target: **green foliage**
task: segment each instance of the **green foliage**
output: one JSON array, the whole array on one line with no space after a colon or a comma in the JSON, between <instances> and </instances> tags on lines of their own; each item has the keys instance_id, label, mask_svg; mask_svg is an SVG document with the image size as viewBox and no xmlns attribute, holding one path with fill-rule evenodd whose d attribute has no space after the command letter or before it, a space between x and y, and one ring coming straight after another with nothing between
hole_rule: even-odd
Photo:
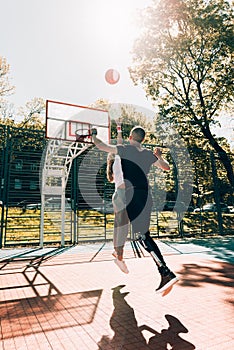
<instances>
[{"instance_id":1,"label":"green foliage","mask_svg":"<svg viewBox=\"0 0 234 350\"><path fill-rule=\"evenodd\" d=\"M234 26L231 6L228 2L221 0L206 1L202 0L154 0L152 6L143 11L140 18L143 29L142 33L135 43L133 50L133 64L129 71L135 84L142 84L148 96L157 103L160 111L158 121L176 128L189 145L197 145L215 150L219 155L225 167L229 181L233 186L234 180L232 166L225 150L220 142L212 133L211 128L216 122L215 118L223 108L230 108L233 101L233 82L234 78L233 59L234 54L233 31Z\"/></svg>"},{"instance_id":2,"label":"green foliage","mask_svg":"<svg viewBox=\"0 0 234 350\"><path fill-rule=\"evenodd\" d=\"M234 74L232 62L233 54L233 31L232 14L229 4L220 0L213 1L183 0L163 0L155 3L153 7L148 8L142 16L145 31L136 42L134 49L134 65L130 70L133 81L143 83L147 93L152 98L163 105L179 109L180 115L191 117L200 125L213 122L213 117L217 110L233 99L233 80Z\"/></svg>"}]
</instances>

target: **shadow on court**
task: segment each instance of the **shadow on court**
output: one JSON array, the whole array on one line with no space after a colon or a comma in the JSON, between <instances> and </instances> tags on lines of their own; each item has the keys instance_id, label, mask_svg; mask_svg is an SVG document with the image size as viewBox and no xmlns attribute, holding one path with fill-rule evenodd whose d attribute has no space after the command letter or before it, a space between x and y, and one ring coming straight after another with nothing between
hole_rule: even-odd
<instances>
[{"instance_id":1,"label":"shadow on court","mask_svg":"<svg viewBox=\"0 0 234 350\"><path fill-rule=\"evenodd\" d=\"M207 257L211 257L219 259L230 263L234 263L234 236L222 236L224 237L219 237L197 238L191 238L183 240L174 241L170 241L169 244L172 248L176 248L179 252L187 254L190 253L197 253L195 252L206 253Z\"/></svg>"},{"instance_id":2,"label":"shadow on court","mask_svg":"<svg viewBox=\"0 0 234 350\"><path fill-rule=\"evenodd\" d=\"M6 300L0 301L0 323L2 331L2 339L5 340L14 337L21 336L22 334L27 335L38 333L63 329L80 326L92 323L102 294L102 289L91 290L80 292L76 292L64 294L38 269L29 268L21 272L9 272L4 274L8 276L8 284L0 287L0 293L3 292Z\"/></svg>"},{"instance_id":3,"label":"shadow on court","mask_svg":"<svg viewBox=\"0 0 234 350\"><path fill-rule=\"evenodd\" d=\"M234 286L234 269L233 265L224 262L217 265L214 261L214 267L201 265L202 264L183 264L183 268L180 272L181 275L186 277L180 279L180 286L191 287L199 287L204 286L205 283L213 284L231 288L232 290Z\"/></svg>"},{"instance_id":4,"label":"shadow on court","mask_svg":"<svg viewBox=\"0 0 234 350\"><path fill-rule=\"evenodd\" d=\"M209 254L207 255L211 254L216 258L224 260L231 263L234 263L234 238L232 237L222 237L220 238L214 238L200 239L192 240L191 243L211 249L211 252L206 253Z\"/></svg>"},{"instance_id":5,"label":"shadow on court","mask_svg":"<svg viewBox=\"0 0 234 350\"><path fill-rule=\"evenodd\" d=\"M113 299L114 310L110 319L110 324L111 328L114 332L114 335L112 339L105 335L101 339L98 344L99 350L120 349L126 349L133 350L138 349L144 350L148 349L159 350L167 350L169 345L171 349L178 350L189 350L196 349L194 345L180 337L180 333L188 333L188 329L176 317L167 314L165 317L168 323L168 328L163 329L159 332L146 325L138 326L135 316L134 309L126 302L125 298L128 292L119 292L125 285L121 285L114 288L112 297ZM147 342L143 335L142 331L149 331L152 335Z\"/></svg>"}]
</instances>

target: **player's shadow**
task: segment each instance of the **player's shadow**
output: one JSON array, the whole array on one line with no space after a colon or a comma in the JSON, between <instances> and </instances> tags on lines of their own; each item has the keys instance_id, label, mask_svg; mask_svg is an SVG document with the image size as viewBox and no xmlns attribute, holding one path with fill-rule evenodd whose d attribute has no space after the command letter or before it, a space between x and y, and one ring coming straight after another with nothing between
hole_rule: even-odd
<instances>
[{"instance_id":1,"label":"player's shadow","mask_svg":"<svg viewBox=\"0 0 234 350\"><path fill-rule=\"evenodd\" d=\"M125 298L128 292L122 293L120 291L125 285L121 285L113 288L113 298L114 310L110 320L111 329L114 331L114 335L112 339L104 335L98 343L99 350L120 349L125 349L133 350L137 349L146 350L148 349L153 350L167 350L169 344L173 350L190 350L195 349L195 346L191 343L181 338L179 334L182 333L188 333L188 329L175 317L171 315L165 315L169 325L167 329L163 329L159 332L146 325L138 326L135 316L134 309L126 302ZM143 335L142 331L147 331L151 333L153 337L150 337L148 343Z\"/></svg>"},{"instance_id":2,"label":"player's shadow","mask_svg":"<svg viewBox=\"0 0 234 350\"><path fill-rule=\"evenodd\" d=\"M167 350L170 344L170 349L177 350L190 350L195 349L195 346L191 343L187 341L180 337L179 333L188 333L188 329L175 317L171 315L165 315L166 320L167 320L169 325L167 329L162 329L160 333L151 328L146 325L141 326L140 329L149 331L155 335L150 338L148 344L149 349L154 350Z\"/></svg>"}]
</instances>

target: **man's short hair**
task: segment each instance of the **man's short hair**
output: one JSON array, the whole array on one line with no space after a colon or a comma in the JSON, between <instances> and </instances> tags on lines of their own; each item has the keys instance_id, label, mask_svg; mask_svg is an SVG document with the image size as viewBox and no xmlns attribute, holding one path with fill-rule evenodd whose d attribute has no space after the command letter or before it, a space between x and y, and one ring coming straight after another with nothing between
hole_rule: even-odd
<instances>
[{"instance_id":1,"label":"man's short hair","mask_svg":"<svg viewBox=\"0 0 234 350\"><path fill-rule=\"evenodd\" d=\"M136 126L131 130L130 135L131 135L133 140L138 142L140 143L144 140L145 136L145 130L140 126Z\"/></svg>"}]
</instances>

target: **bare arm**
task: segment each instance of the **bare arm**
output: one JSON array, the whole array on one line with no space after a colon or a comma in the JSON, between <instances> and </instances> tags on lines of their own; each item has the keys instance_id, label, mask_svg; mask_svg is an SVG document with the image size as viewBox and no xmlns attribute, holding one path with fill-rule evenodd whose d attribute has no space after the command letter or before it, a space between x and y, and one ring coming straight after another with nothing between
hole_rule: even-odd
<instances>
[{"instance_id":1,"label":"bare arm","mask_svg":"<svg viewBox=\"0 0 234 350\"><path fill-rule=\"evenodd\" d=\"M154 155L158 158L156 162L155 161L154 165L162 169L163 170L169 171L170 170L170 166L168 162L162 157L162 151L158 148L157 147L154 151Z\"/></svg>"},{"instance_id":2,"label":"bare arm","mask_svg":"<svg viewBox=\"0 0 234 350\"><path fill-rule=\"evenodd\" d=\"M117 154L117 148L116 146L107 144L100 140L95 133L96 132L92 132L92 136L93 142L97 147L98 148L101 150L106 152L109 153Z\"/></svg>"},{"instance_id":3,"label":"bare arm","mask_svg":"<svg viewBox=\"0 0 234 350\"><path fill-rule=\"evenodd\" d=\"M122 131L121 122L119 119L117 122L117 144L123 144Z\"/></svg>"}]
</instances>

